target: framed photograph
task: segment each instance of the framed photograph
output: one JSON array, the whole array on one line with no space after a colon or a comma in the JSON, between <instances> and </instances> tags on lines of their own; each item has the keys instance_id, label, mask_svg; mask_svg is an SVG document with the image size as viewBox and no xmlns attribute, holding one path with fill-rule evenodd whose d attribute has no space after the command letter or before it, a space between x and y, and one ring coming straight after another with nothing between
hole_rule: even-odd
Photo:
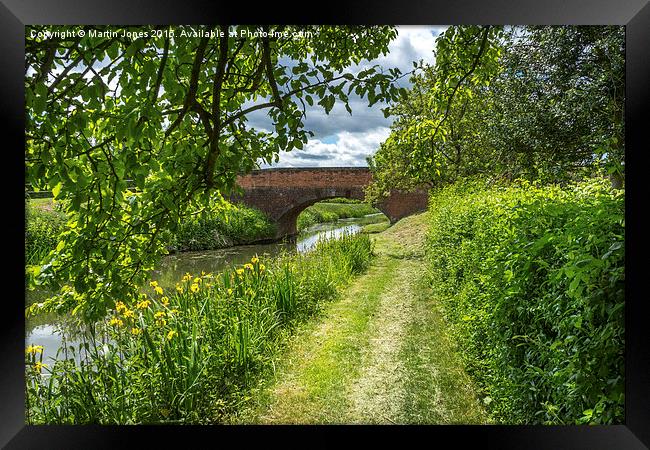
<instances>
[{"instance_id":1,"label":"framed photograph","mask_svg":"<svg viewBox=\"0 0 650 450\"><path fill-rule=\"evenodd\" d=\"M7 296L2 345L0 445L7 448L112 448L136 438L163 445L200 438L215 442L228 438L287 439L296 432L332 443L356 434L363 439L415 434L428 442L472 440L489 448L641 449L650 447L649 349L641 290L642 164L649 97L650 7L645 0L546 2L336 2L307 15L303 6L272 4L252 7L198 2L59 2L4 0L0 6L4 124L8 161L6 195L21 214L9 213L7 230L25 237L8 239L20 263L6 265L14 295Z\"/></svg>"}]
</instances>

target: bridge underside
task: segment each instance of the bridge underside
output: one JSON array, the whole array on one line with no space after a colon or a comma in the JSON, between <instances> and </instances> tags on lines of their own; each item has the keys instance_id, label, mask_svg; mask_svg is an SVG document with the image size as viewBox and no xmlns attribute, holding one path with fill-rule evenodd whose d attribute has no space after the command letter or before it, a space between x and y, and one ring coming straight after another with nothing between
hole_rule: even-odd
<instances>
[{"instance_id":1,"label":"bridge underside","mask_svg":"<svg viewBox=\"0 0 650 450\"><path fill-rule=\"evenodd\" d=\"M363 200L364 196L363 187L278 187L273 187L246 187L243 195L235 195L231 197L231 201L245 204L258 209L265 213L276 225L276 239L297 234L297 217L306 208L317 202L330 198L338 197ZM392 223L404 217L427 208L428 200L428 194L424 189L410 193L394 191L388 198L375 206L385 214Z\"/></svg>"}]
</instances>

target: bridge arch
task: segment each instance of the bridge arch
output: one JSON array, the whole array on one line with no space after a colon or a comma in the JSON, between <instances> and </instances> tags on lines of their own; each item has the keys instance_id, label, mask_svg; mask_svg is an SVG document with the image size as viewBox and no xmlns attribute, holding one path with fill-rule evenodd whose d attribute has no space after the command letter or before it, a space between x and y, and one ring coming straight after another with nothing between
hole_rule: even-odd
<instances>
[{"instance_id":1,"label":"bridge arch","mask_svg":"<svg viewBox=\"0 0 650 450\"><path fill-rule=\"evenodd\" d=\"M277 226L276 238L297 234L297 216L306 208L324 199L340 197L363 200L365 187L373 178L368 168L337 167L339 168L284 168L257 170L247 175L238 178L238 183L243 189L243 195L233 195L229 200L257 208L266 214ZM391 223L415 212L425 210L428 202L428 195L425 189L409 193L393 191L389 197L374 206L387 215Z\"/></svg>"}]
</instances>

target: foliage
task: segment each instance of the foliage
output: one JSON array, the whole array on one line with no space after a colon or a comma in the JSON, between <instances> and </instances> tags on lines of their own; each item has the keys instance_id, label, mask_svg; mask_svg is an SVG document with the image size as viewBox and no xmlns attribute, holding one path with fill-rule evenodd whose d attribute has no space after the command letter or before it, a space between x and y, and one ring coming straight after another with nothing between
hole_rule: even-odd
<instances>
[{"instance_id":1,"label":"foliage","mask_svg":"<svg viewBox=\"0 0 650 450\"><path fill-rule=\"evenodd\" d=\"M444 303L447 318L459 343L470 373L481 384L484 403L499 422L521 424L623 423L624 417L624 199L622 191L608 188L605 180L600 179L564 187L552 186L543 187L525 182L512 186L487 187L480 182L457 183L434 194L430 202L431 220L428 241L433 288Z\"/></svg>"},{"instance_id":2,"label":"foliage","mask_svg":"<svg viewBox=\"0 0 650 450\"><path fill-rule=\"evenodd\" d=\"M375 181L368 189L369 198L379 198L395 187L410 189L419 184L438 185L452 182L460 177L484 174L494 177L537 179L553 182L572 180L602 170L612 175L614 184L620 187L624 176L624 34L622 26L471 27L449 27L437 40L435 66L419 64L411 80L413 84L406 97L388 111L396 116L390 135L368 162Z\"/></svg>"},{"instance_id":3,"label":"foliage","mask_svg":"<svg viewBox=\"0 0 650 450\"><path fill-rule=\"evenodd\" d=\"M319 223L333 222L339 219L345 218L362 217L379 211L367 203L357 203L339 202L331 203L328 201L317 203L305 209L297 218L297 227L298 231L302 230Z\"/></svg>"},{"instance_id":4,"label":"foliage","mask_svg":"<svg viewBox=\"0 0 650 450\"><path fill-rule=\"evenodd\" d=\"M223 421L248 399L247 394L273 365L273 359L294 326L318 311L323 302L337 296L338 288L351 277L367 269L372 253L372 243L366 235L345 236L340 239L320 242L314 251L305 254L286 255L268 262L255 257L248 263L217 274L185 275L173 289L165 290L155 282L151 282L151 292L145 293L135 302L119 302L78 346L66 341L56 360L43 365L41 349L28 348L26 352L27 420L30 424L91 423L110 424L159 423L213 423Z\"/></svg>"},{"instance_id":5,"label":"foliage","mask_svg":"<svg viewBox=\"0 0 650 450\"><path fill-rule=\"evenodd\" d=\"M399 70L371 67L354 74L346 68L385 53L396 32L391 26L359 27L226 26L128 27L88 26L30 26L26 28L26 182L35 190L51 191L56 200L65 199L69 224L49 261L32 272L34 279L54 290L68 284L73 290L72 295L55 297L44 305L47 310L75 310L89 319L101 317L116 299L132 298L166 247L160 233L167 229L173 233L190 211L202 208L219 208L221 196L231 194L237 175L253 170L258 159L271 163L281 150L301 149L309 136L303 125L306 106L316 103L329 113L338 99L349 109L349 93L368 98L369 104L394 101L401 92L392 82L401 75ZM251 112L266 110L274 128L272 133L257 130L246 123Z\"/></svg>"}]
</instances>

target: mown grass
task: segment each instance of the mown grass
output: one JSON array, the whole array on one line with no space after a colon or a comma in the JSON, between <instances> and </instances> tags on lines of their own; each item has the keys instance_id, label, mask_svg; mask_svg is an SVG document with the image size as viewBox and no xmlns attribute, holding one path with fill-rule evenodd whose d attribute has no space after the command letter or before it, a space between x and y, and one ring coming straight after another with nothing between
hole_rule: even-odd
<instances>
[{"instance_id":1,"label":"mown grass","mask_svg":"<svg viewBox=\"0 0 650 450\"><path fill-rule=\"evenodd\" d=\"M321 309L324 302L337 296L340 288L352 276L367 269L372 253L372 244L367 235L356 235L319 243L314 251L304 255L285 255L272 260L261 261L256 257L244 266L229 269L219 274L187 274L170 293L154 282L150 283L151 292L132 302L117 302L105 321L95 324L79 345L64 344L55 361L42 361L42 348L31 347L26 350L27 422L31 424L50 424L217 423L226 421L250 401L250 392L273 367L278 353L297 326Z\"/></svg>"},{"instance_id":2,"label":"mown grass","mask_svg":"<svg viewBox=\"0 0 650 450\"><path fill-rule=\"evenodd\" d=\"M368 204L348 199L333 199L318 203L307 208L298 216L297 223L297 229L300 231L319 223L332 222L339 219L350 218L356 218L379 212L377 209Z\"/></svg>"},{"instance_id":3,"label":"mown grass","mask_svg":"<svg viewBox=\"0 0 650 450\"><path fill-rule=\"evenodd\" d=\"M461 183L445 188L431 198L428 248L432 273L431 287L444 304L444 311L470 373L481 389L481 396L495 420L502 423L539 424L622 423L624 416L624 234L624 192L612 190L607 181L597 179L566 186L539 186L526 183L489 187L479 181Z\"/></svg>"},{"instance_id":4,"label":"mown grass","mask_svg":"<svg viewBox=\"0 0 650 450\"><path fill-rule=\"evenodd\" d=\"M243 422L299 424L322 423L350 423L354 418L351 414L352 407L349 397L351 383L360 374L362 354L369 343L368 328L386 285L392 281L391 275L398 262L385 259L375 260L369 271L363 276L364 282L355 284L347 289L343 298L329 305L317 322L311 322L296 335L282 359L282 364L271 384L262 390L255 409L242 417Z\"/></svg>"},{"instance_id":5,"label":"mown grass","mask_svg":"<svg viewBox=\"0 0 650 450\"><path fill-rule=\"evenodd\" d=\"M463 366L439 309L439 304L431 292L421 254L429 221L429 214L420 214L402 220L387 230L372 237L377 255L368 271L354 281L339 300L328 304L319 319L308 324L292 339L292 343L283 356L275 378L258 392L257 407L242 416L241 422L295 424L340 423L404 424L411 423L488 423L489 419Z\"/></svg>"}]
</instances>

